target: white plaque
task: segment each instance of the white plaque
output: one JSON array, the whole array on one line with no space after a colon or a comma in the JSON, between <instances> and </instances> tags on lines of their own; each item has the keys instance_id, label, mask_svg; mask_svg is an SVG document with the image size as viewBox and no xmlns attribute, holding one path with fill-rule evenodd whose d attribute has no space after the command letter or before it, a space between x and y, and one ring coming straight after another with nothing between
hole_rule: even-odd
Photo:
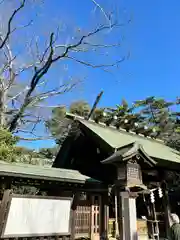
<instances>
[{"instance_id":1,"label":"white plaque","mask_svg":"<svg viewBox=\"0 0 180 240\"><path fill-rule=\"evenodd\" d=\"M10 203L9 210L4 228L2 234L2 238L17 237L39 236L62 235L66 235L70 234L70 224L71 198L60 198L52 199L48 198L22 197L16 196L11 199Z\"/></svg>"}]
</instances>

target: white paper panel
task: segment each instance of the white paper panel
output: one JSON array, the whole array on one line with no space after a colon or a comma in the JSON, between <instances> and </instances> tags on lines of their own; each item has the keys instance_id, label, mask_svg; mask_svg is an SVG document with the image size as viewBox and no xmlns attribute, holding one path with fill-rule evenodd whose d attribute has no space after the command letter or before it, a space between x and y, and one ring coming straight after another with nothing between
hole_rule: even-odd
<instances>
[{"instance_id":1,"label":"white paper panel","mask_svg":"<svg viewBox=\"0 0 180 240\"><path fill-rule=\"evenodd\" d=\"M5 230L4 237L8 235L36 235L46 234L48 235L52 233L60 234L61 233L69 233L70 210L71 206L71 200L57 199L47 199L25 198L12 198L10 209Z\"/></svg>"}]
</instances>

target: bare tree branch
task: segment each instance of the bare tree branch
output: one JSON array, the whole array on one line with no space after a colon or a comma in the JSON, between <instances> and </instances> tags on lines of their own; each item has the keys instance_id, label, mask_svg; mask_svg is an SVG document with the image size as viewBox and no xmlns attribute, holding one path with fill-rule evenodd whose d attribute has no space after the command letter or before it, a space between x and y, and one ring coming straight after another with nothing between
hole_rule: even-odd
<instances>
[{"instance_id":1,"label":"bare tree branch","mask_svg":"<svg viewBox=\"0 0 180 240\"><path fill-rule=\"evenodd\" d=\"M100 32L104 31L105 30L109 29L109 26L105 25L102 25L100 26L93 31L89 32L87 35L83 35L77 43L73 44L67 46L63 54L60 55L56 57L52 60L54 62L62 58L67 57L67 55L69 52L71 50L76 48L82 44L84 40L99 33ZM115 27L119 26L119 25L115 23L111 25L111 27Z\"/></svg>"},{"instance_id":2,"label":"bare tree branch","mask_svg":"<svg viewBox=\"0 0 180 240\"><path fill-rule=\"evenodd\" d=\"M82 43L85 45L86 45L97 48L105 48L118 47L122 45L120 43L116 44L108 44L110 45L104 44L94 44L87 42Z\"/></svg>"},{"instance_id":3,"label":"bare tree branch","mask_svg":"<svg viewBox=\"0 0 180 240\"><path fill-rule=\"evenodd\" d=\"M35 89L41 78L46 74L53 63L61 59L66 58L68 57L68 53L73 49L76 48L82 44L85 39L99 33L100 32L109 29L109 26L105 25L101 25L101 26L90 32L86 35L83 35L77 43L69 45L68 45L63 53L57 56L53 57L54 55L54 49L53 45L54 43L54 33L51 33L50 38L49 44L45 52L49 52L48 56L43 66L38 69L35 66L35 72L31 80L30 87L26 94L24 101L20 108L18 113L17 113L9 124L9 130L12 131L17 127L18 121L22 116L27 106L32 102L31 95ZM56 95L62 93L60 92L53 91L47 95L42 96L41 99L46 99L47 97ZM114 27L118 25L115 23L110 27ZM87 63L87 66L91 64Z\"/></svg>"},{"instance_id":4,"label":"bare tree branch","mask_svg":"<svg viewBox=\"0 0 180 240\"><path fill-rule=\"evenodd\" d=\"M24 7L25 3L26 0L22 0L22 2L20 6L16 9L14 11L9 19L8 23L8 27L7 32L5 36L0 45L0 49L2 49L4 46L9 37L12 32L11 28L12 22L18 12Z\"/></svg>"},{"instance_id":5,"label":"bare tree branch","mask_svg":"<svg viewBox=\"0 0 180 240\"><path fill-rule=\"evenodd\" d=\"M91 0L95 5L96 7L100 9L101 13L102 12L106 19L109 23L110 27L111 26L111 22L110 19L107 14L103 8L97 1L93 0Z\"/></svg>"},{"instance_id":6,"label":"bare tree branch","mask_svg":"<svg viewBox=\"0 0 180 240\"><path fill-rule=\"evenodd\" d=\"M76 86L76 82L71 81L65 84L60 84L57 87L53 86L50 90L44 77L54 63L65 60L66 61L73 61L88 67L99 68L105 71L109 68L115 66L122 62L125 58L118 60L113 63L103 63L95 64L95 62L84 61L84 60L78 58L78 52L83 52L96 51L96 54L102 54L102 49L105 48L117 47L121 44L102 44L94 43L94 37L103 32L107 33L107 30L122 26L116 22L112 23L111 15L107 14L103 8L96 0L91 0L96 7L102 12L106 19L106 23L97 27L89 32L82 33L79 37L73 37L71 42L67 44L61 44L58 41L58 33L56 34L52 32L48 40L41 40L39 45L38 39L32 37L31 45L26 54L27 58L29 53L31 58L30 62L23 59L23 65L19 64L18 59L22 60L23 56L16 55L14 56L15 51L13 52L10 45L11 41L9 41L11 34L18 29L23 29L32 24L32 20L26 25L18 27L12 27L13 20L18 12L23 8L27 1L25 0L21 0L21 5L14 11L9 19L7 32L5 37L0 36L0 49L2 49L3 62L0 74L5 77L2 82L3 86L0 87L0 104L2 102L0 109L3 109L2 114L6 120L6 125L12 133L17 133L15 131L32 134L35 138L25 139L30 141L35 140L40 140L50 138L48 137L36 136L36 129L47 121L48 116L44 117L48 110L44 108L51 108L55 106L45 106L41 102L45 102L48 98L63 94L69 91ZM30 74L32 74L30 79L25 79L25 85L22 81ZM24 75L25 70L28 74ZM47 111L43 112L42 108ZM28 129L27 132L23 129ZM41 47L45 45L44 49ZM78 35L79 36L80 32L79 30Z\"/></svg>"},{"instance_id":7,"label":"bare tree branch","mask_svg":"<svg viewBox=\"0 0 180 240\"><path fill-rule=\"evenodd\" d=\"M15 78L15 75L13 69L13 63L16 58L16 56L13 56L10 46L7 40L4 45L6 50L5 52L4 50L4 55L7 60L7 61L2 68L0 73L2 76L3 72L5 72L7 69L9 72L9 82L13 82ZM4 84L3 88L5 92L6 89L5 84L4 82ZM0 40L2 40L2 37L0 37Z\"/></svg>"},{"instance_id":8,"label":"bare tree branch","mask_svg":"<svg viewBox=\"0 0 180 240\"><path fill-rule=\"evenodd\" d=\"M49 97L50 97L61 94L65 93L69 91L74 88L77 84L76 82L72 84L64 84L61 86L53 90L50 90L46 92L42 93L37 96L33 97L33 99L36 99L43 100Z\"/></svg>"},{"instance_id":9,"label":"bare tree branch","mask_svg":"<svg viewBox=\"0 0 180 240\"><path fill-rule=\"evenodd\" d=\"M7 103L13 100L15 100L29 90L30 90L30 86L26 86L23 90L17 93L17 94L12 97L8 99ZM35 87L38 87L44 84L46 82L44 81L40 83Z\"/></svg>"},{"instance_id":10,"label":"bare tree branch","mask_svg":"<svg viewBox=\"0 0 180 240\"><path fill-rule=\"evenodd\" d=\"M48 58L46 62L42 67L37 70L36 66L35 68L35 72L31 80L30 87L26 94L24 101L20 108L18 113L17 113L9 124L9 130L12 131L15 129L18 123L19 118L20 119L24 112L27 106L30 104L31 100L30 98L32 93L35 89L37 85L38 84L40 79L46 74L50 67L52 63L52 59L54 51L53 46L52 47L53 41L54 33L51 33L50 38L50 45L49 43L50 48L50 52Z\"/></svg>"},{"instance_id":11,"label":"bare tree branch","mask_svg":"<svg viewBox=\"0 0 180 240\"><path fill-rule=\"evenodd\" d=\"M9 69L9 82L8 82L5 90L6 90L12 85L14 81L16 76L14 72L13 65L13 63L16 58L16 56L14 57L11 50L10 46L8 42L6 42L5 45L7 50L9 62L8 71Z\"/></svg>"},{"instance_id":12,"label":"bare tree branch","mask_svg":"<svg viewBox=\"0 0 180 240\"><path fill-rule=\"evenodd\" d=\"M19 30L30 26L31 24L32 26L33 20L30 20L29 23L26 24L18 27L16 27L10 32L12 33L16 31L17 30Z\"/></svg>"},{"instance_id":13,"label":"bare tree branch","mask_svg":"<svg viewBox=\"0 0 180 240\"><path fill-rule=\"evenodd\" d=\"M35 141L46 140L55 139L51 136L43 136L41 137L31 138L19 137L19 140L24 141Z\"/></svg>"},{"instance_id":14,"label":"bare tree branch","mask_svg":"<svg viewBox=\"0 0 180 240\"><path fill-rule=\"evenodd\" d=\"M125 60L125 57L124 57L120 60L116 61L113 63L109 64L105 64L95 65L86 61L76 59L76 58L70 56L66 57L77 62L81 64L83 64L89 67L96 68L101 68L110 67L119 66L117 65Z\"/></svg>"}]
</instances>

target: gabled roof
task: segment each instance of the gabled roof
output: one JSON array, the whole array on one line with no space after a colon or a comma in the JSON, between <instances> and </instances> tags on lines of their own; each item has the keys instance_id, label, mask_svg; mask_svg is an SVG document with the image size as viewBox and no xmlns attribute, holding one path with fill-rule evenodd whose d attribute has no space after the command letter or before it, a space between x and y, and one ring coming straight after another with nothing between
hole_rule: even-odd
<instances>
[{"instance_id":1,"label":"gabled roof","mask_svg":"<svg viewBox=\"0 0 180 240\"><path fill-rule=\"evenodd\" d=\"M61 182L65 182L78 183L82 184L86 182L87 181L91 181L91 178L87 176L80 174L78 171L74 170L70 170L57 168L45 167L34 165L23 164L9 163L0 162L0 177L5 176L12 177L25 178L41 180L54 181Z\"/></svg>"},{"instance_id":2,"label":"gabled roof","mask_svg":"<svg viewBox=\"0 0 180 240\"><path fill-rule=\"evenodd\" d=\"M148 165L152 167L156 165L156 161L155 161L148 155L146 153L140 144L136 143L132 143L134 144L131 144L121 148L105 160L101 161L101 163L106 164L112 163L116 163L120 161L126 161L137 155L137 154L141 156L145 161Z\"/></svg>"},{"instance_id":3,"label":"gabled roof","mask_svg":"<svg viewBox=\"0 0 180 240\"><path fill-rule=\"evenodd\" d=\"M171 162L178 163L180 163L180 152L177 151L167 146L160 140L150 139L152 138L142 136L135 133L126 132L125 130L119 130L114 127L109 127L104 124L98 123L98 124L91 120L88 121L77 117L76 120L86 128L91 131L105 142L112 148L115 150L117 150L127 145L135 143L140 144L146 154L155 159L164 160Z\"/></svg>"}]
</instances>

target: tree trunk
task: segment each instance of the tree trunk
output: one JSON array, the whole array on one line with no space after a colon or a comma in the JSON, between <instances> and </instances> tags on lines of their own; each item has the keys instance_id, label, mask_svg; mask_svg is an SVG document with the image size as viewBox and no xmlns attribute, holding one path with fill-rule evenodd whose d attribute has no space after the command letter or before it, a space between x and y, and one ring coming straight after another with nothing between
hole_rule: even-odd
<instances>
[{"instance_id":1,"label":"tree trunk","mask_svg":"<svg viewBox=\"0 0 180 240\"><path fill-rule=\"evenodd\" d=\"M6 93L2 88L0 91L0 125L1 127L6 125L6 119L5 115L6 107L5 102L6 104Z\"/></svg>"}]
</instances>

